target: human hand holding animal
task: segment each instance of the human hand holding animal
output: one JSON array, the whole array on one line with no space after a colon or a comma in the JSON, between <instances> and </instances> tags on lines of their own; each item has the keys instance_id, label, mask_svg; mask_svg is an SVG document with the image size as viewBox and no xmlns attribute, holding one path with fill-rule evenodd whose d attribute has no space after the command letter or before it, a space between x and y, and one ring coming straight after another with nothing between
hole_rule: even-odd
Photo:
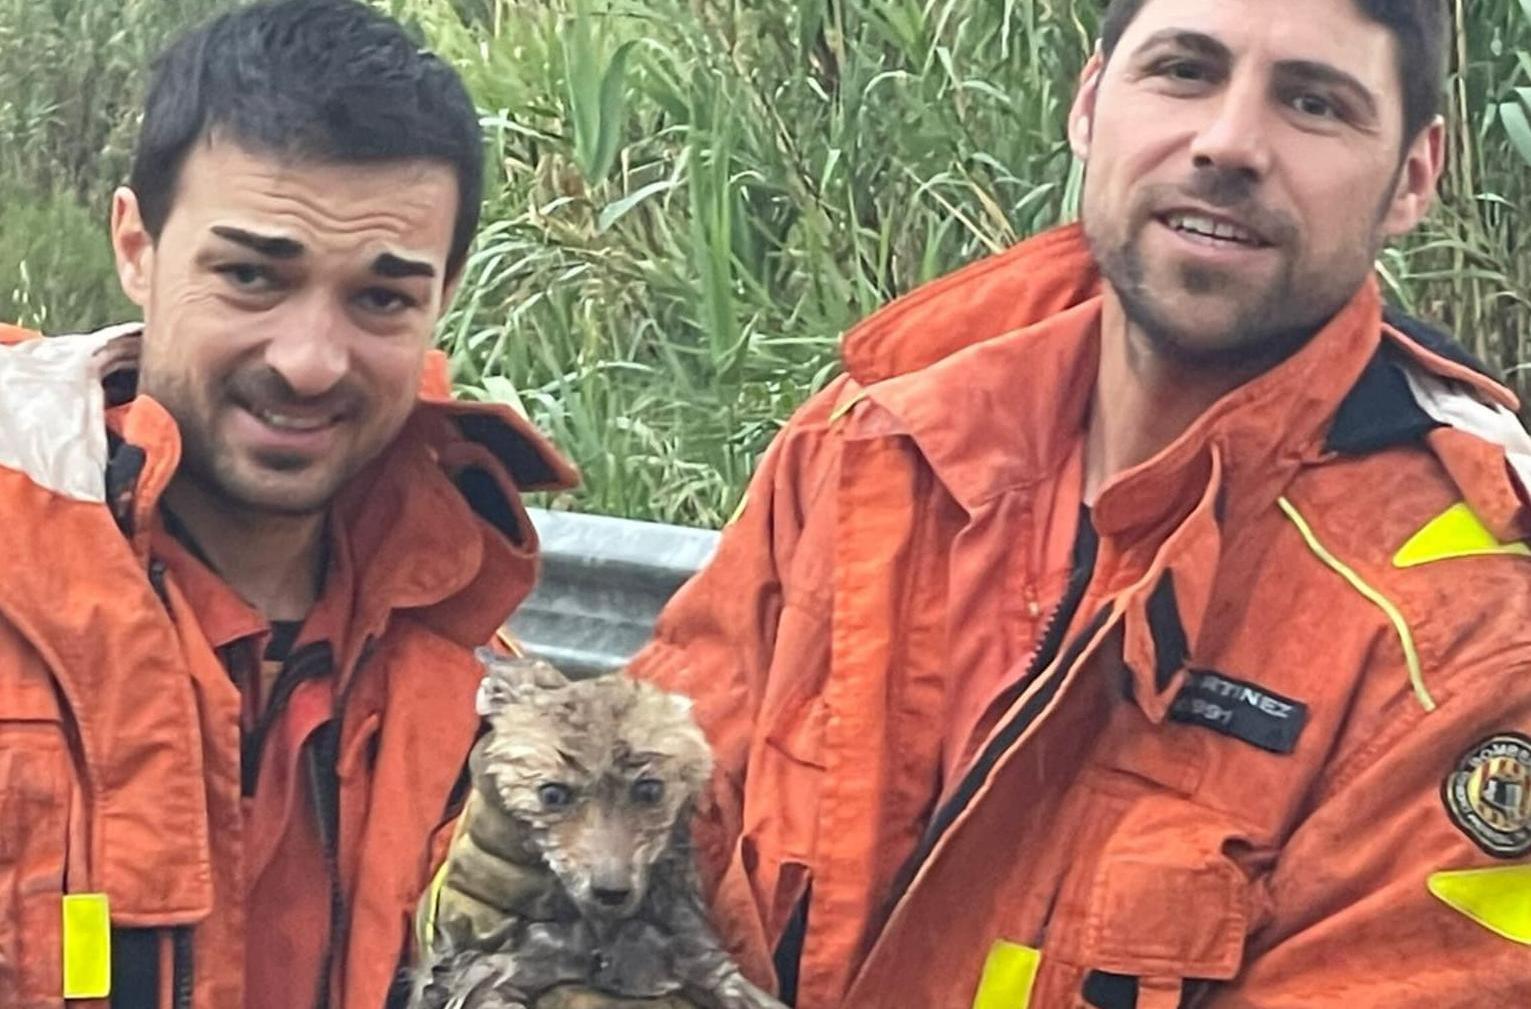
<instances>
[{"instance_id":1,"label":"human hand holding animal","mask_svg":"<svg viewBox=\"0 0 1531 1009\"><path fill-rule=\"evenodd\" d=\"M570 684L547 664L480 654L488 671L480 705L492 728L471 755L474 787L453 842L434 908L434 952L413 1006L417 1009L782 1009L781 1004L748 982L724 951L706 916L692 865L688 828L692 810L711 772L711 753L689 714L689 702L619 675Z\"/></svg>"}]
</instances>

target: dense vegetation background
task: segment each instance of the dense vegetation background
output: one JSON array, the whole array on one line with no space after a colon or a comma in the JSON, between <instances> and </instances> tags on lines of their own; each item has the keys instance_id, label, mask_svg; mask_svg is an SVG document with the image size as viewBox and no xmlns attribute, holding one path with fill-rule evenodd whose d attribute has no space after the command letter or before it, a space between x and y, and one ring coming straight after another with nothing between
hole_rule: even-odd
<instances>
[{"instance_id":1,"label":"dense vegetation background","mask_svg":"<svg viewBox=\"0 0 1531 1009\"><path fill-rule=\"evenodd\" d=\"M835 371L837 336L856 319L910 287L1074 215L1079 176L1065 145L1064 118L1076 75L1093 41L1102 0L372 0L405 20L465 74L488 126L494 171L484 229L440 338L466 394L516 403L547 429L584 469L587 486L559 504L615 514L716 526L729 514L759 453L791 410ZM229 0L0 0L0 316L56 332L97 326L129 315L117 292L103 231L109 192L125 175L145 65L166 38ZM1378 263L1391 298L1451 329L1526 392L1531 338L1531 0L1447 0L1457 23L1450 96L1452 150L1442 206L1425 228Z\"/></svg>"}]
</instances>

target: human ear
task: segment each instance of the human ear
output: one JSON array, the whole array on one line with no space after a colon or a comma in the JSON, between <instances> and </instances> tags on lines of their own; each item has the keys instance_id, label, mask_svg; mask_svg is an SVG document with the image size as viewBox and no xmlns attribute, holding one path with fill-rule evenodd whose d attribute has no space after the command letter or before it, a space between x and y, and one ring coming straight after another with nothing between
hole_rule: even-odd
<instances>
[{"instance_id":1,"label":"human ear","mask_svg":"<svg viewBox=\"0 0 1531 1009\"><path fill-rule=\"evenodd\" d=\"M110 234L120 286L127 297L141 309L147 309L151 291L155 249L154 241L143 221L136 192L127 187L118 187L112 198Z\"/></svg>"},{"instance_id":2,"label":"human ear","mask_svg":"<svg viewBox=\"0 0 1531 1009\"><path fill-rule=\"evenodd\" d=\"M1068 129L1070 146L1074 154L1082 161L1087 161L1093 132L1093 121L1100 84L1105 64L1102 52L1098 48L1083 68L1079 87L1069 114Z\"/></svg>"},{"instance_id":3,"label":"human ear","mask_svg":"<svg viewBox=\"0 0 1531 1009\"><path fill-rule=\"evenodd\" d=\"M1383 215L1382 230L1387 237L1396 237L1408 233L1421 222L1433 206L1437 195L1437 184L1444 168L1446 137L1444 120L1439 117L1421 130L1404 153L1396 185Z\"/></svg>"}]
</instances>

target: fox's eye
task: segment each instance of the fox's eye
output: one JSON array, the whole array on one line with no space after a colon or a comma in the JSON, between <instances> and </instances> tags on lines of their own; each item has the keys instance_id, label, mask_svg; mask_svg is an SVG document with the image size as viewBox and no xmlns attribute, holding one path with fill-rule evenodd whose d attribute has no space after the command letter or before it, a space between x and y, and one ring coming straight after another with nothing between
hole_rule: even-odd
<instances>
[{"instance_id":1,"label":"fox's eye","mask_svg":"<svg viewBox=\"0 0 1531 1009\"><path fill-rule=\"evenodd\" d=\"M646 778L635 782L632 787L631 794L634 801L644 805L656 805L663 800L664 792L664 784L660 779Z\"/></svg>"},{"instance_id":2,"label":"fox's eye","mask_svg":"<svg viewBox=\"0 0 1531 1009\"><path fill-rule=\"evenodd\" d=\"M555 783L548 783L540 786L538 790L538 796L545 809L564 809L573 802L573 790L566 785Z\"/></svg>"}]
</instances>

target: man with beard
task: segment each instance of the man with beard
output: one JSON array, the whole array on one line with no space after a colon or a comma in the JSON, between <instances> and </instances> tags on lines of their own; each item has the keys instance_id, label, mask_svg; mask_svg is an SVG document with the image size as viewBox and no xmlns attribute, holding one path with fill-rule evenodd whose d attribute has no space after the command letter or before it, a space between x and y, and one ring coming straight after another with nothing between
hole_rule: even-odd
<instances>
[{"instance_id":1,"label":"man with beard","mask_svg":"<svg viewBox=\"0 0 1531 1009\"><path fill-rule=\"evenodd\" d=\"M180 38L157 63L129 184L114 196L111 229L121 284L146 321L94 335L33 339L11 330L0 353L0 484L6 576L0 580L0 1007L44 1009L78 999L115 1008L382 1007L407 952L409 917L461 799L464 761L480 725L473 706L480 673L474 654L531 588L537 544L518 491L570 483L571 469L511 410L452 402L431 332L455 289L478 218L484 160L475 110L454 70L416 46L398 24L354 0L290 0L237 9Z\"/></svg>"},{"instance_id":2,"label":"man with beard","mask_svg":"<svg viewBox=\"0 0 1531 1009\"><path fill-rule=\"evenodd\" d=\"M1514 400L1442 336L1383 307L1371 265L1384 242L1413 228L1428 210L1443 158L1444 3L1433 0L1113 0L1070 116L1069 138L1086 167L1082 226L1050 233L912 293L856 327L844 340L846 375L802 409L771 447L713 563L672 602L636 671L690 695L719 757L713 799L694 828L721 926L749 975L803 1009L1414 1007L1531 1005L1531 577L1530 442L1509 410Z\"/></svg>"}]
</instances>

